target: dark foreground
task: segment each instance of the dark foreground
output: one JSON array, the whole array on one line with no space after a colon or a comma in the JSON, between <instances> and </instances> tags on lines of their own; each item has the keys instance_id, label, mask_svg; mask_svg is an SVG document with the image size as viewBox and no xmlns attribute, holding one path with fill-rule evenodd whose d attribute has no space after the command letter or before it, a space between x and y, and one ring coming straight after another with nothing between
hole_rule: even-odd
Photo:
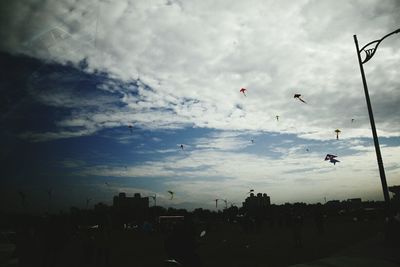
<instances>
[{"instance_id":1,"label":"dark foreground","mask_svg":"<svg viewBox=\"0 0 400 267\"><path fill-rule=\"evenodd\" d=\"M196 225L196 255L203 266L288 266L296 264L307 263L339 254L343 251L347 251L379 236L383 236L385 224L382 219L370 220L355 220L351 217L340 217L326 218L323 227L317 228L315 222L311 219L306 219L300 224L264 224L258 227L244 230L240 223L216 223L208 226ZM23 242L17 243L17 248L12 261L3 257L0 266L99 266L164 266L164 261L169 258L166 251L166 240L174 238L169 231L145 231L135 228L128 230L103 230L99 228L79 230L71 234L62 229L52 231L50 235L46 235L34 238L25 238ZM361 258L365 255L373 252L363 248L358 250L358 257ZM204 236L200 237L201 230L207 230Z\"/></svg>"}]
</instances>

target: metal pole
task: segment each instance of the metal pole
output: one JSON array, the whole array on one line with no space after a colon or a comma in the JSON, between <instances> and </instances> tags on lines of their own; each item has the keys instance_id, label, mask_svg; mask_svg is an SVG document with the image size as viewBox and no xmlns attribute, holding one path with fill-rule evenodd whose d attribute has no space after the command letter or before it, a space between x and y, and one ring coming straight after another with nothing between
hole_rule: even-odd
<instances>
[{"instance_id":1,"label":"metal pole","mask_svg":"<svg viewBox=\"0 0 400 267\"><path fill-rule=\"evenodd\" d=\"M383 162L382 159L379 143L374 120L368 89L364 71L362 63L360 54L359 47L356 35L354 35L354 41L356 46L356 50L361 74L364 90L370 121L375 148L380 175L384 198L386 205L389 205L390 201L390 199L387 185Z\"/></svg>"}]
</instances>

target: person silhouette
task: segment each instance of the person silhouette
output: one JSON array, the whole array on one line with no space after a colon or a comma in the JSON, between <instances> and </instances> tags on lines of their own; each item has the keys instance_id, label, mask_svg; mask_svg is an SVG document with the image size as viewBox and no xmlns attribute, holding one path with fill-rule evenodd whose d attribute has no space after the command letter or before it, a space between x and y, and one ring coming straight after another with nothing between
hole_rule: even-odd
<instances>
[{"instance_id":1,"label":"person silhouette","mask_svg":"<svg viewBox=\"0 0 400 267\"><path fill-rule=\"evenodd\" d=\"M303 218L301 214L294 214L292 221L293 232L294 244L296 248L300 248L303 246L302 237Z\"/></svg>"},{"instance_id":2,"label":"person silhouette","mask_svg":"<svg viewBox=\"0 0 400 267\"><path fill-rule=\"evenodd\" d=\"M175 260L183 266L189 266L198 267L202 266L200 258L196 251L196 240L195 227L192 219L190 215L185 215L184 222L176 223L173 227L172 231L165 241L165 247L167 254L170 258Z\"/></svg>"}]
</instances>

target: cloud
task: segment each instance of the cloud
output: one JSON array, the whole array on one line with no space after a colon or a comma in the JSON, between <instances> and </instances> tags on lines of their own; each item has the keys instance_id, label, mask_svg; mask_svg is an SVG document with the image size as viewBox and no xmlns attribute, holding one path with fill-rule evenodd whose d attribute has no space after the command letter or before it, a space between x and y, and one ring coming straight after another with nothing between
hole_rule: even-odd
<instances>
[{"instance_id":1,"label":"cloud","mask_svg":"<svg viewBox=\"0 0 400 267\"><path fill-rule=\"evenodd\" d=\"M342 1L300 1L295 4L289 1L272 2L254 1L245 4L239 1L229 2L167 2L162 1L140 2L121 1L112 4L105 1L66 1L58 3L47 1L40 3L32 1L14 1L7 8L8 12L1 27L2 50L12 53L23 53L63 64L69 61L77 64L85 59L88 65L86 72L105 71L113 78L124 82L99 82L96 89L105 88L113 93L114 108L91 110L85 107L112 103L105 98L82 95L82 91L73 93L66 88L49 92L40 92L37 96L44 104L80 109L73 119L90 121L92 116L105 116L110 124L104 124L104 119L96 118L97 129L114 126L133 119L139 127L147 129L175 129L192 126L223 130L244 130L297 133L303 138L323 140L330 139L332 129L343 129L342 138L369 137L369 126L352 37L356 32L361 43L368 42L367 38L378 38L393 29L399 4L395 1L362 3ZM400 50L393 49L399 41L388 41L388 45L379 48L379 60L365 66L381 136L399 136L400 126L396 119L399 115L397 90L399 86L397 62L400 57ZM307 105L295 101L292 96L296 92L302 94L308 103ZM244 97L238 93L240 87L248 87L248 96ZM349 122L353 117L358 117L356 129ZM129 86L136 92L129 92L122 84ZM280 114L280 122L276 124L275 117ZM139 77L141 83L131 84ZM378 94L374 88L384 88ZM60 139L68 136L60 133Z\"/></svg>"},{"instance_id":2,"label":"cloud","mask_svg":"<svg viewBox=\"0 0 400 267\"><path fill-rule=\"evenodd\" d=\"M61 162L62 166L66 168L78 168L82 166L86 165L86 162L81 160L70 159L66 159L62 161Z\"/></svg>"},{"instance_id":3,"label":"cloud","mask_svg":"<svg viewBox=\"0 0 400 267\"><path fill-rule=\"evenodd\" d=\"M259 135L259 133L247 132L239 131L237 132L226 131L222 132L218 132L214 133L207 137L201 138L197 138L193 143L194 149L200 149L221 150L241 150L252 145L251 140L255 141L253 136ZM250 138L242 138L247 135Z\"/></svg>"},{"instance_id":4,"label":"cloud","mask_svg":"<svg viewBox=\"0 0 400 267\"><path fill-rule=\"evenodd\" d=\"M274 203L282 203L288 201L322 201L325 194L330 198L341 199L352 196L367 199L379 198L380 182L375 153L369 143L358 140L343 141L342 147L336 149L342 153L337 156L341 163L335 165L323 160L324 154L315 149L315 151L305 152L304 145L296 145L280 149L281 157L272 157L252 152L247 152L217 147L191 150L181 153L175 150L173 154L162 154L160 159L128 165L126 169L116 166L100 166L88 167L81 173L82 175L124 178L133 181L138 178L153 179L162 177L163 188L172 188L181 195L180 201L185 201L189 198L195 202L199 202L222 197L240 203L250 188L254 188L259 192L264 192L271 196ZM381 146L387 170L388 184L395 184L399 182L398 178L399 166L396 159L400 151L398 146ZM226 136L238 136L232 132ZM242 140L237 139L238 144L246 138L242 136ZM204 137L197 140L204 143ZM209 138L214 139L213 133ZM350 152L355 149L356 153Z\"/></svg>"},{"instance_id":5,"label":"cloud","mask_svg":"<svg viewBox=\"0 0 400 267\"><path fill-rule=\"evenodd\" d=\"M66 131L48 132L38 133L30 132L26 132L20 135L21 138L30 140L34 142L40 142L53 140L67 138L86 136L90 135L96 132L96 129L83 129L85 130L71 131Z\"/></svg>"}]
</instances>

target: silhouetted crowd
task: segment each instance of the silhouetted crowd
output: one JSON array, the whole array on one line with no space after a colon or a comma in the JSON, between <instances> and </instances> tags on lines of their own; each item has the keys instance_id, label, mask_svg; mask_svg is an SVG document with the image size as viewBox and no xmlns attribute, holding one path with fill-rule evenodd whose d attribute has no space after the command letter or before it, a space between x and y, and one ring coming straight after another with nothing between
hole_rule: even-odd
<instances>
[{"instance_id":1,"label":"silhouetted crowd","mask_svg":"<svg viewBox=\"0 0 400 267\"><path fill-rule=\"evenodd\" d=\"M192 212L172 209L167 210L156 207L145 216L126 216L107 210L94 215L89 211L81 210L78 214L67 214L49 215L42 217L30 215L14 215L14 219L8 219L9 227L10 242L16 245L9 258L18 259L18 266L41 266L45 267L58 266L90 266L105 267L112 266L112 247L111 236L117 232L130 231L139 231L148 235L162 235L164 240L164 246L166 258L165 266L203 266L201 258L198 253L198 248L202 237L198 234L203 231L202 235L217 231L221 225L239 225L242 232L246 234L252 234L262 231L265 227L272 228L276 227L289 229L292 233L293 246L300 249L304 246L303 229L305 223L313 224L315 228L315 234L323 236L326 231L326 221L333 216L344 218L355 222L365 220L377 220L385 223L388 244L398 245L400 238L400 211L394 208L389 216L385 210L379 207L367 209L344 210L342 206L331 207L327 205L308 205L301 203L277 206L273 205L267 209L242 210L233 206L218 212L201 209L196 209ZM181 219L168 219L163 222L159 220L159 215L181 215Z\"/></svg>"}]
</instances>

